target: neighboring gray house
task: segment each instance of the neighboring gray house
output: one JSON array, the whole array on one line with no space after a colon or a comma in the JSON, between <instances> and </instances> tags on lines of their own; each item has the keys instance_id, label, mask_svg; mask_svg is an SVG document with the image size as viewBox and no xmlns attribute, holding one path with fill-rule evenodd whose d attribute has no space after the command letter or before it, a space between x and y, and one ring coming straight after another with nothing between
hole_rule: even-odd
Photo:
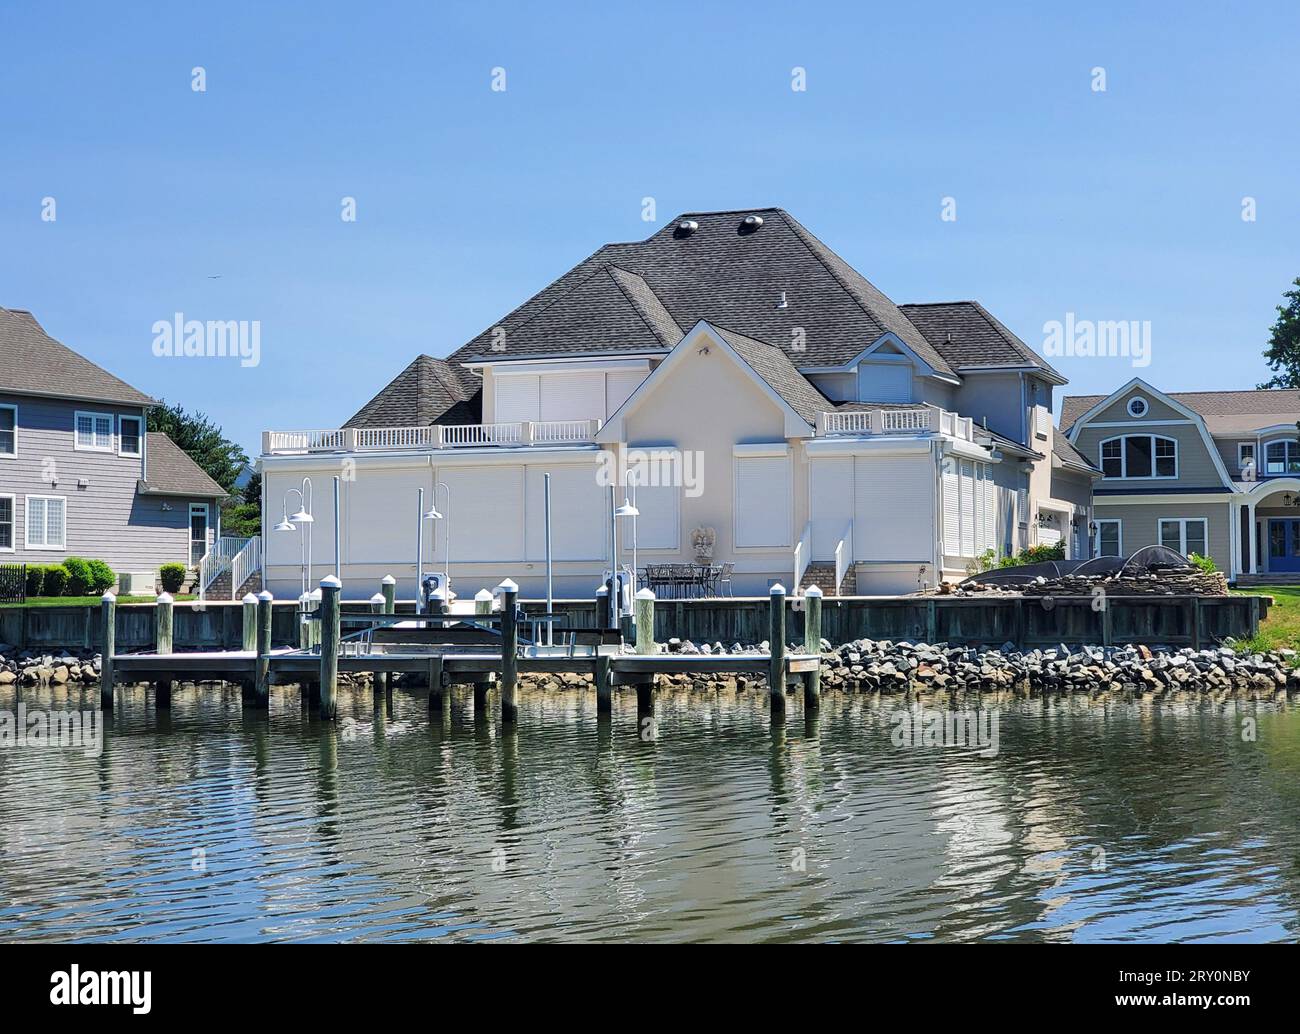
<instances>
[{"instance_id":1,"label":"neighboring gray house","mask_svg":"<svg viewBox=\"0 0 1300 1034\"><path fill-rule=\"evenodd\" d=\"M1165 393L1137 377L1107 396L1065 397L1060 421L1074 447L1102 470L1103 478L1095 487L1095 541L1098 554L1125 554L1158 542L1183 552L1209 555L1231 578L1244 584L1253 580L1300 581L1300 391L1292 389L1180 392Z\"/></svg>"},{"instance_id":2,"label":"neighboring gray house","mask_svg":"<svg viewBox=\"0 0 1300 1034\"><path fill-rule=\"evenodd\" d=\"M54 564L69 556L104 559L119 575L132 575L132 591L151 587L161 563L178 561L196 568L219 539L219 503L227 494L164 434L146 433L146 411L157 402L51 338L28 311L0 308L0 562Z\"/></svg>"}]
</instances>

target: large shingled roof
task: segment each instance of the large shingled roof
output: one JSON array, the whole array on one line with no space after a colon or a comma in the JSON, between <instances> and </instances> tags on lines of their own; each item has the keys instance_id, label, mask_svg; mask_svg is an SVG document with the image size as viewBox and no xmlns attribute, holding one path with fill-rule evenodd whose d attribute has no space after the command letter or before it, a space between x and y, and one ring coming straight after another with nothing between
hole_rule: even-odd
<instances>
[{"instance_id":1,"label":"large shingled roof","mask_svg":"<svg viewBox=\"0 0 1300 1034\"><path fill-rule=\"evenodd\" d=\"M139 406L156 405L154 400L51 337L29 311L0 308L0 391Z\"/></svg>"},{"instance_id":2,"label":"large shingled roof","mask_svg":"<svg viewBox=\"0 0 1300 1034\"><path fill-rule=\"evenodd\" d=\"M224 498L229 494L163 432L148 432L147 437L146 479L140 483L140 490L148 494L208 498Z\"/></svg>"},{"instance_id":3,"label":"large shingled roof","mask_svg":"<svg viewBox=\"0 0 1300 1034\"><path fill-rule=\"evenodd\" d=\"M618 353L667 352L687 329L701 320L784 352L799 341L798 368L805 370L843 366L888 333L939 376L958 382L962 367L1037 367L1063 382L1052 368L976 302L898 306L783 209L767 208L681 214L645 240L607 244L447 357L449 369L436 376L417 376L414 363L350 420L349 424L454 422L448 411L475 406L475 382L465 365L506 360ZM441 362L425 356L416 363Z\"/></svg>"}]
</instances>

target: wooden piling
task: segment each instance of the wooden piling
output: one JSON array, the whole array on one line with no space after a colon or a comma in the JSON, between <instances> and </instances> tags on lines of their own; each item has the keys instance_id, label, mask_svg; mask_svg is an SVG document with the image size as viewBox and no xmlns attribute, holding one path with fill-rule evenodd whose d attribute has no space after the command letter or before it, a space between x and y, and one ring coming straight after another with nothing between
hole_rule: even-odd
<instances>
[{"instance_id":1,"label":"wooden piling","mask_svg":"<svg viewBox=\"0 0 1300 1034\"><path fill-rule=\"evenodd\" d=\"M257 627L258 597L250 592L242 598L242 650L250 653L257 651Z\"/></svg>"},{"instance_id":2,"label":"wooden piling","mask_svg":"<svg viewBox=\"0 0 1300 1034\"><path fill-rule=\"evenodd\" d=\"M612 690L611 679L612 665L610 655L597 655L595 659L594 679L597 697L597 716L612 714Z\"/></svg>"},{"instance_id":3,"label":"wooden piling","mask_svg":"<svg viewBox=\"0 0 1300 1034\"><path fill-rule=\"evenodd\" d=\"M812 585L805 592L805 620L804 653L820 658L819 663L813 670L805 673L804 680L804 703L806 711L815 710L819 707L820 697L820 665L823 592L818 586Z\"/></svg>"},{"instance_id":4,"label":"wooden piling","mask_svg":"<svg viewBox=\"0 0 1300 1034\"><path fill-rule=\"evenodd\" d=\"M784 712L785 704L785 615L786 591L780 583L776 583L769 589L769 642L770 654L769 677L769 692L772 712Z\"/></svg>"},{"instance_id":5,"label":"wooden piling","mask_svg":"<svg viewBox=\"0 0 1300 1034\"><path fill-rule=\"evenodd\" d=\"M116 599L111 590L106 590L101 599L102 633L103 643L101 657L100 692L102 710L112 710L115 676L113 657L116 651Z\"/></svg>"},{"instance_id":6,"label":"wooden piling","mask_svg":"<svg viewBox=\"0 0 1300 1034\"><path fill-rule=\"evenodd\" d=\"M173 629L174 625L173 614L174 605L173 598L170 594L164 592L159 594L156 601L155 620L155 639L156 645L155 652L159 654L169 654L173 652Z\"/></svg>"},{"instance_id":7,"label":"wooden piling","mask_svg":"<svg viewBox=\"0 0 1300 1034\"><path fill-rule=\"evenodd\" d=\"M386 575L381 581L381 590L384 600L384 608L383 613L391 615L395 613L395 589L396 581L394 577L390 575Z\"/></svg>"},{"instance_id":8,"label":"wooden piling","mask_svg":"<svg viewBox=\"0 0 1300 1034\"><path fill-rule=\"evenodd\" d=\"M269 591L263 590L257 597L256 632L255 648L256 652L254 690L254 705L262 710L269 706L270 657L272 636L273 596Z\"/></svg>"},{"instance_id":9,"label":"wooden piling","mask_svg":"<svg viewBox=\"0 0 1300 1034\"><path fill-rule=\"evenodd\" d=\"M498 587L502 595L501 631L502 653L501 715L503 723L517 722L517 693L518 669L517 638L518 634L517 609L518 586L511 579L506 579Z\"/></svg>"},{"instance_id":10,"label":"wooden piling","mask_svg":"<svg viewBox=\"0 0 1300 1034\"><path fill-rule=\"evenodd\" d=\"M442 713L445 706L445 696L446 690L443 684L444 678L444 660L441 654L432 656L429 661L427 675L429 690L429 710L433 713Z\"/></svg>"},{"instance_id":11,"label":"wooden piling","mask_svg":"<svg viewBox=\"0 0 1300 1034\"><path fill-rule=\"evenodd\" d=\"M331 575L323 579L320 584L321 595L320 612L320 712L322 720L334 720L337 716L337 698L338 659L340 635L340 604L341 580Z\"/></svg>"},{"instance_id":12,"label":"wooden piling","mask_svg":"<svg viewBox=\"0 0 1300 1034\"><path fill-rule=\"evenodd\" d=\"M374 697L376 704L382 703L386 698L388 686L388 672L374 672L373 680ZM372 596L370 600L370 607L372 614L380 615L385 613L386 600L382 591ZM379 627L377 623L374 627Z\"/></svg>"},{"instance_id":13,"label":"wooden piling","mask_svg":"<svg viewBox=\"0 0 1300 1034\"><path fill-rule=\"evenodd\" d=\"M164 591L157 596L155 615L155 626L156 654L169 654L173 653L174 605L173 597ZM156 708L169 708L171 700L172 679L160 678L154 681L155 703Z\"/></svg>"},{"instance_id":14,"label":"wooden piling","mask_svg":"<svg viewBox=\"0 0 1300 1034\"><path fill-rule=\"evenodd\" d=\"M656 597L652 590L646 588L638 591L635 598L636 651L639 654L653 654L657 652L654 636L654 617Z\"/></svg>"}]
</instances>

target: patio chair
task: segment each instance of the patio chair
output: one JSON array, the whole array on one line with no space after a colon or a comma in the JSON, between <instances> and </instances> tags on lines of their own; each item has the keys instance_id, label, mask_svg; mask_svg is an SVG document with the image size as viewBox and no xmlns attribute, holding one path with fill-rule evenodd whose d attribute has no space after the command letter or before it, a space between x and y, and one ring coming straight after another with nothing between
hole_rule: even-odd
<instances>
[{"instance_id":1,"label":"patio chair","mask_svg":"<svg viewBox=\"0 0 1300 1034\"><path fill-rule=\"evenodd\" d=\"M732 575L734 568L734 562L727 562L722 565L717 575L716 590L718 595L722 595L722 587L725 586L727 596L733 596L732 581Z\"/></svg>"}]
</instances>

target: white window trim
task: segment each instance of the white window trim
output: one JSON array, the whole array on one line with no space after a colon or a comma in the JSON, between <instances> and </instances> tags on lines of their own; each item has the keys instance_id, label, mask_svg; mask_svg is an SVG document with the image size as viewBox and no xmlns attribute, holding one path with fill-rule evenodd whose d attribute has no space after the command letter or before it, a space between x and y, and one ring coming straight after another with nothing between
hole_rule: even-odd
<instances>
[{"instance_id":1,"label":"white window trim","mask_svg":"<svg viewBox=\"0 0 1300 1034\"><path fill-rule=\"evenodd\" d=\"M1157 544L1164 545L1164 525L1169 524L1175 524L1179 526L1179 552L1185 556L1189 555L1187 549L1187 525L1197 522L1203 526L1205 548L1207 555L1210 548L1209 539L1208 518L1159 518L1157 524Z\"/></svg>"},{"instance_id":2,"label":"white window trim","mask_svg":"<svg viewBox=\"0 0 1300 1034\"><path fill-rule=\"evenodd\" d=\"M138 458L143 455L144 441L144 417L123 414L118 417L118 428L117 451L120 456ZM139 444L139 450L134 453L122 450L125 436L122 432L122 425L124 421L135 421L138 428L137 440Z\"/></svg>"},{"instance_id":3,"label":"white window trim","mask_svg":"<svg viewBox=\"0 0 1300 1034\"><path fill-rule=\"evenodd\" d=\"M1252 453L1251 459L1255 463L1257 475L1258 473L1258 466L1257 443L1253 441L1245 441L1237 443L1237 457L1238 471L1245 470L1245 464L1243 458L1243 449L1249 448Z\"/></svg>"},{"instance_id":4,"label":"white window trim","mask_svg":"<svg viewBox=\"0 0 1300 1034\"><path fill-rule=\"evenodd\" d=\"M1119 518L1098 518L1093 521L1096 525L1096 531L1094 535L1093 550L1095 556L1102 556L1101 549L1101 531L1102 525L1109 524L1117 525L1117 542L1118 556L1123 556L1123 521Z\"/></svg>"},{"instance_id":5,"label":"white window trim","mask_svg":"<svg viewBox=\"0 0 1300 1034\"><path fill-rule=\"evenodd\" d=\"M1133 433L1114 436L1101 440L1098 444L1098 468L1103 470L1103 479L1110 480L1148 481L1161 480L1177 480L1180 475L1180 452L1178 439L1163 435L1144 433ZM1152 474L1145 476L1128 476L1127 471L1127 448L1122 444L1120 453L1121 471L1119 477L1111 477L1104 474L1103 457L1104 445L1114 441L1124 442L1128 438L1151 438L1151 452ZM1159 475L1155 473L1157 460L1155 444L1157 440L1171 441L1174 445L1174 473L1170 475Z\"/></svg>"},{"instance_id":6,"label":"white window trim","mask_svg":"<svg viewBox=\"0 0 1300 1034\"><path fill-rule=\"evenodd\" d=\"M105 412L93 411L74 411L74 451L114 452L114 425L113 414ZM88 445L81 444L79 437L79 421L82 416L89 417L95 422L102 418L108 421L109 428L108 432L109 442L108 446ZM92 439L95 432L92 423Z\"/></svg>"},{"instance_id":7,"label":"white window trim","mask_svg":"<svg viewBox=\"0 0 1300 1034\"><path fill-rule=\"evenodd\" d=\"M1144 396L1138 395L1134 395L1128 401L1126 408L1127 413L1136 419L1140 419L1150 413L1150 402ZM1133 411L1135 403L1141 403L1143 410L1140 414Z\"/></svg>"},{"instance_id":8,"label":"white window trim","mask_svg":"<svg viewBox=\"0 0 1300 1034\"><path fill-rule=\"evenodd\" d=\"M30 550L58 552L65 552L67 548L68 508L66 496L39 494L30 494L25 496L24 531L25 549ZM58 544L33 545L30 540L30 525L31 503L32 499L51 500L60 500L63 504L63 530L62 541ZM43 518L48 531L48 515Z\"/></svg>"},{"instance_id":9,"label":"white window trim","mask_svg":"<svg viewBox=\"0 0 1300 1034\"><path fill-rule=\"evenodd\" d=\"M0 452L0 459L17 459L19 443L18 420L18 406L15 404L0 404L0 410L8 410L12 412L13 416L13 421L14 447L13 452Z\"/></svg>"},{"instance_id":10,"label":"white window trim","mask_svg":"<svg viewBox=\"0 0 1300 1034\"><path fill-rule=\"evenodd\" d=\"M212 543L212 516L209 503L192 503L188 506L186 563L187 567L192 565L192 545L195 541L192 536L194 516L198 513L202 513L205 521L204 550L204 556L210 550Z\"/></svg>"},{"instance_id":11,"label":"white window trim","mask_svg":"<svg viewBox=\"0 0 1300 1034\"><path fill-rule=\"evenodd\" d=\"M1300 441L1295 437L1279 436L1261 442L1256 459L1256 474L1272 477L1286 476L1292 453L1300 454ZM1285 443L1289 446L1284 453L1283 468L1282 472L1269 472L1268 467L1268 449L1271 444Z\"/></svg>"},{"instance_id":12,"label":"white window trim","mask_svg":"<svg viewBox=\"0 0 1300 1034\"><path fill-rule=\"evenodd\" d=\"M12 494L5 493L0 495L0 500L9 500L10 504L10 518L11 530L10 539L13 544L9 547L0 546L0 553L16 553L18 522L16 496Z\"/></svg>"}]
</instances>

